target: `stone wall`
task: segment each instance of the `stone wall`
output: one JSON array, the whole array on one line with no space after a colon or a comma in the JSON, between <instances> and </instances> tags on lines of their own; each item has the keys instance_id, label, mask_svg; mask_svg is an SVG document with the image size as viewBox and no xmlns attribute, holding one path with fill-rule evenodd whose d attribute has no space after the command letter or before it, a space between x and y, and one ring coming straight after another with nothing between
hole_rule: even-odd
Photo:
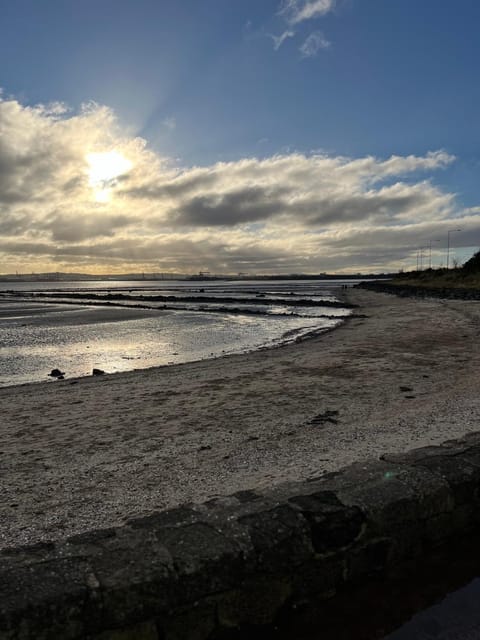
<instances>
[{"instance_id":1,"label":"stone wall","mask_svg":"<svg viewBox=\"0 0 480 640\"><path fill-rule=\"evenodd\" d=\"M191 505L130 520L125 526L86 533L61 542L3 551L0 555L0 640L75 640L214 640L235 637L235 629L272 629L307 603L324 601L357 584L364 584L376 577L386 578L439 545L480 527L480 432L439 446L418 449L402 455L385 456L381 461L368 461L298 484L285 484L265 493L245 491L200 505Z\"/></svg>"}]
</instances>

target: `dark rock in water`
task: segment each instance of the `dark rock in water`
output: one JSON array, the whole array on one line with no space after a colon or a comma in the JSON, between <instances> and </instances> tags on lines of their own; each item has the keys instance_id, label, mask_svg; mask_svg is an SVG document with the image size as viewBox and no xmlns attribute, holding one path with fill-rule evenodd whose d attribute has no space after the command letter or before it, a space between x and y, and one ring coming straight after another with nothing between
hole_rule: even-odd
<instances>
[{"instance_id":1,"label":"dark rock in water","mask_svg":"<svg viewBox=\"0 0 480 640\"><path fill-rule=\"evenodd\" d=\"M47 374L51 377L59 378L63 379L64 374L65 376L64 372L62 372L58 369L56 368L52 370L50 374Z\"/></svg>"},{"instance_id":2,"label":"dark rock in water","mask_svg":"<svg viewBox=\"0 0 480 640\"><path fill-rule=\"evenodd\" d=\"M97 368L93 368L92 373L93 376L96 376L105 374L106 373L102 370Z\"/></svg>"}]
</instances>

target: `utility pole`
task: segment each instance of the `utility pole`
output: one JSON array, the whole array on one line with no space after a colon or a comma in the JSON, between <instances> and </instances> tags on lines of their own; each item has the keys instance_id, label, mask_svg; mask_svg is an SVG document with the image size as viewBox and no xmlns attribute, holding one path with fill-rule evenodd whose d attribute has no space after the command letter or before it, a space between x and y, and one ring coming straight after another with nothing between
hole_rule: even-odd
<instances>
[{"instance_id":1,"label":"utility pole","mask_svg":"<svg viewBox=\"0 0 480 640\"><path fill-rule=\"evenodd\" d=\"M432 261L431 259L432 255L432 242L439 242L439 240L437 239L431 239L429 242L429 269L433 268L432 267Z\"/></svg>"},{"instance_id":2,"label":"utility pole","mask_svg":"<svg viewBox=\"0 0 480 640\"><path fill-rule=\"evenodd\" d=\"M459 232L462 230L460 229L455 229L451 230L448 230L447 237L447 271L449 268L449 261L450 243L450 234L454 232Z\"/></svg>"},{"instance_id":3,"label":"utility pole","mask_svg":"<svg viewBox=\"0 0 480 640\"><path fill-rule=\"evenodd\" d=\"M425 250L428 248L425 246L421 246L418 251L417 268L418 271L418 264L419 262L420 271L424 270L423 269L424 251Z\"/></svg>"}]
</instances>

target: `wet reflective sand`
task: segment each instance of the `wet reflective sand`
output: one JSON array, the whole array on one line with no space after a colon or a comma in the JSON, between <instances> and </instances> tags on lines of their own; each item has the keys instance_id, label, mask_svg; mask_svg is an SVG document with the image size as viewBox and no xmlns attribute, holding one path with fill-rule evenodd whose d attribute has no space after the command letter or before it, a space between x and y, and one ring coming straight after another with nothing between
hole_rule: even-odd
<instances>
[{"instance_id":1,"label":"wet reflective sand","mask_svg":"<svg viewBox=\"0 0 480 640\"><path fill-rule=\"evenodd\" d=\"M71 286L70 290L54 291L34 289L31 293L23 286L15 292L0 295L0 386L47 380L51 369L59 368L70 378L91 374L93 368L99 368L109 373L198 360L247 351L290 341L312 331L316 332L334 327L349 311L341 306L319 306L318 300L333 305L336 299L328 289L309 284L305 288L293 282L284 286L264 284L251 289L234 285L194 288L186 286L160 290L150 286L111 291L97 288L94 292ZM169 308L162 302L152 302L153 295L169 298ZM306 307L296 303L302 300L316 306ZM114 301L106 300L104 296L114 296ZM209 302L191 302L208 298Z\"/></svg>"}]
</instances>

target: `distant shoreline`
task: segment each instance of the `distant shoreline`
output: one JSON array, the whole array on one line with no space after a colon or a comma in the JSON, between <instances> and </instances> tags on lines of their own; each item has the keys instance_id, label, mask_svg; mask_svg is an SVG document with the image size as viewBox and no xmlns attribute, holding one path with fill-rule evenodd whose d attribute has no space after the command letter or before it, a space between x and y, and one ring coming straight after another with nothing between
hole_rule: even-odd
<instances>
[{"instance_id":1,"label":"distant shoreline","mask_svg":"<svg viewBox=\"0 0 480 640\"><path fill-rule=\"evenodd\" d=\"M235 276L223 275L209 276L173 274L172 276L156 277L142 277L142 274L122 275L104 275L96 276L85 274L72 275L68 274L40 274L36 276L18 276L7 274L0 276L0 283L17 282L43 282L47 283L62 282L100 282L104 281L119 282L173 282L177 281L186 282L195 282L224 281L233 282L264 281L268 280L277 281L282 280L286 281L307 280L357 280L361 279L370 280L391 278L394 274L303 274L284 275L280 274L270 275L255 275Z\"/></svg>"}]
</instances>

